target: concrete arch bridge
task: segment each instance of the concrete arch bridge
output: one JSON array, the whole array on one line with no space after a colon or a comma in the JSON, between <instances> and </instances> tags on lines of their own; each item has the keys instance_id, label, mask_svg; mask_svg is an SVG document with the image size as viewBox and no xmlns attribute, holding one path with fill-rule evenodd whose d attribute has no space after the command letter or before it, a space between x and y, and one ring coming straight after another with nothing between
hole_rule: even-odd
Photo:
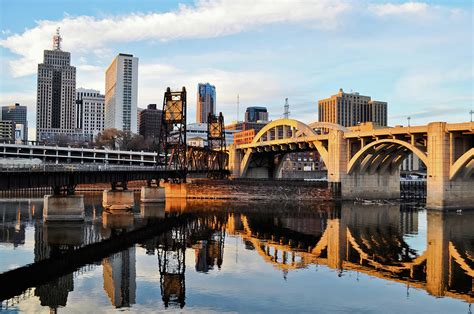
<instances>
[{"instance_id":1,"label":"concrete arch bridge","mask_svg":"<svg viewBox=\"0 0 474 314\"><path fill-rule=\"evenodd\" d=\"M308 124L292 119L280 119L267 124L255 137L251 143L231 146L229 152L229 167L233 177L274 178L279 173L285 153L315 150L320 154L328 171L328 182L335 195L344 199L366 198L379 199L392 199L400 197L400 165L407 156L412 153L419 157L427 169L427 205L432 208L440 208L474 206L474 130L474 122L458 123L433 122L422 126L377 128L366 126L347 128L337 124L316 122Z\"/></svg>"}]
</instances>

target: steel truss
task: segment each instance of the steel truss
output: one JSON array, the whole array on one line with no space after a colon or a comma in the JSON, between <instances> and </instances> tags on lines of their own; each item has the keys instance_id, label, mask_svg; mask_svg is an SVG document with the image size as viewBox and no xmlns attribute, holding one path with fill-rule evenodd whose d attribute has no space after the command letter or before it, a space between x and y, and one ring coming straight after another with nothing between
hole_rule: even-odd
<instances>
[{"instance_id":1,"label":"steel truss","mask_svg":"<svg viewBox=\"0 0 474 314\"><path fill-rule=\"evenodd\" d=\"M168 170L175 170L185 175L180 179L185 179L187 168L186 158L182 158L182 156L186 156L186 107L186 90L184 86L181 91L173 91L168 87L164 95L162 121L159 140L159 152L157 160L159 166L163 166Z\"/></svg>"},{"instance_id":2,"label":"steel truss","mask_svg":"<svg viewBox=\"0 0 474 314\"><path fill-rule=\"evenodd\" d=\"M209 112L208 121L208 128L207 132L208 142L207 149L209 150L208 161L208 177L217 178L223 178L225 174L224 170L226 169L228 161L228 155L226 152L225 131L224 122L224 118L221 111L218 116L217 116Z\"/></svg>"}]
</instances>

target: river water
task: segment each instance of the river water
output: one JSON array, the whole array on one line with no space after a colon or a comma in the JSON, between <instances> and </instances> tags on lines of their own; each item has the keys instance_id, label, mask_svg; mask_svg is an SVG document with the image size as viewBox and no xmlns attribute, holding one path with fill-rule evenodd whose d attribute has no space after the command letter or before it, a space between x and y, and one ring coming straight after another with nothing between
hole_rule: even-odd
<instances>
[{"instance_id":1,"label":"river water","mask_svg":"<svg viewBox=\"0 0 474 314\"><path fill-rule=\"evenodd\" d=\"M102 209L100 194L86 194L86 219L84 223L44 223L42 217L43 199L0 199L0 298L2 311L47 312L51 311L96 313L116 310L138 312L180 311L199 312L278 312L407 313L470 313L474 295L474 212L467 211L450 213L426 211L421 206L403 205L385 205L323 202L317 203L245 203L168 200L166 204L137 204L132 212L107 212Z\"/></svg>"}]
</instances>

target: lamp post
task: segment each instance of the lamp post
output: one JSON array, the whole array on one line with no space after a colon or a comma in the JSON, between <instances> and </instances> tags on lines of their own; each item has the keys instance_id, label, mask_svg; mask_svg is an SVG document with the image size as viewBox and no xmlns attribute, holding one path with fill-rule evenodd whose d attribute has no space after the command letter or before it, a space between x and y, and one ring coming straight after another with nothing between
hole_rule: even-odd
<instances>
[{"instance_id":1,"label":"lamp post","mask_svg":"<svg viewBox=\"0 0 474 314\"><path fill-rule=\"evenodd\" d=\"M474 110L470 110L469 114L470 112L470 122L473 122L473 118Z\"/></svg>"},{"instance_id":2,"label":"lamp post","mask_svg":"<svg viewBox=\"0 0 474 314\"><path fill-rule=\"evenodd\" d=\"M407 118L408 123L408 127L410 127L410 122L411 118L409 115Z\"/></svg>"}]
</instances>

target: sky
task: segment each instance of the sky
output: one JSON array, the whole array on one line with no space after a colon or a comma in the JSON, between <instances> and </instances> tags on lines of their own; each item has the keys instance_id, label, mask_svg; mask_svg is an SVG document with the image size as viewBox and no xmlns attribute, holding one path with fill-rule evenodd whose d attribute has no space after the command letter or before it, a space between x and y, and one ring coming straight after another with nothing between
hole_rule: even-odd
<instances>
[{"instance_id":1,"label":"sky","mask_svg":"<svg viewBox=\"0 0 474 314\"><path fill-rule=\"evenodd\" d=\"M125 0L0 0L0 106L18 102L27 106L30 129L35 127L37 64L42 62L43 50L52 48L52 38L57 27L61 27L62 49L71 52L73 65L77 67L77 87L99 89L103 94L105 85L105 70L118 53L130 53L139 58L138 91L138 108L153 103L161 104L166 86L176 89L186 86L188 93L188 122L195 122L197 83L208 82L216 86L217 111L222 111L227 123L237 119L237 94L240 98L239 119L243 119L245 108L249 106L267 106L271 120L283 117L285 98L289 98L290 117L307 123L317 121L317 101L335 94L341 88L388 102L389 125L406 124L409 115L413 126L434 121L461 122L470 121L469 111L474 109L474 45L473 2L469 0L411 2L392 0L380 1L308 0L200 0L192 1L146 0L137 1Z\"/></svg>"}]
</instances>

